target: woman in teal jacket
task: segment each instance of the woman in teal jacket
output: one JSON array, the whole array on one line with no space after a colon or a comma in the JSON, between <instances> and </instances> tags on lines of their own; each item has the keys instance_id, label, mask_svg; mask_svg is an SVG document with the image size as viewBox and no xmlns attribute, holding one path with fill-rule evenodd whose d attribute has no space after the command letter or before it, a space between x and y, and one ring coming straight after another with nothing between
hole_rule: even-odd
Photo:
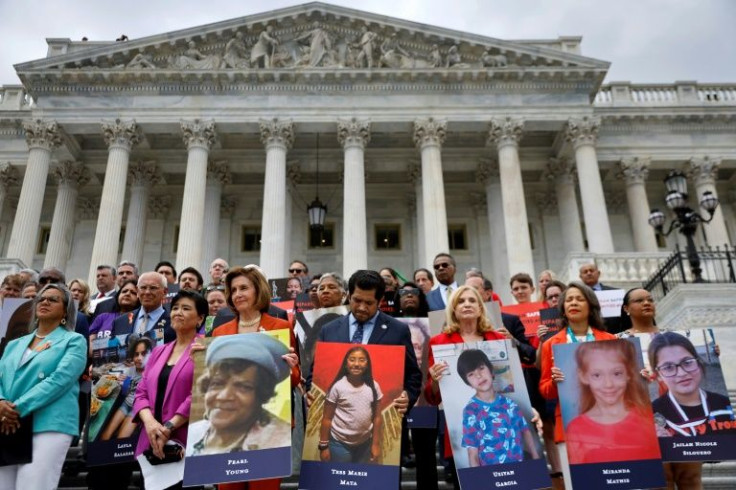
<instances>
[{"instance_id":1,"label":"woman in teal jacket","mask_svg":"<svg viewBox=\"0 0 736 490\"><path fill-rule=\"evenodd\" d=\"M32 413L33 456L32 463L0 467L0 489L25 488L40 490L57 488L64 460L73 437L78 435L78 379L85 367L87 350L86 341L82 335L75 333L76 307L70 292L63 284L49 284L40 291L33 302L32 332L9 343L0 362L0 431L7 434L15 432L20 426L22 418Z\"/></svg>"}]
</instances>

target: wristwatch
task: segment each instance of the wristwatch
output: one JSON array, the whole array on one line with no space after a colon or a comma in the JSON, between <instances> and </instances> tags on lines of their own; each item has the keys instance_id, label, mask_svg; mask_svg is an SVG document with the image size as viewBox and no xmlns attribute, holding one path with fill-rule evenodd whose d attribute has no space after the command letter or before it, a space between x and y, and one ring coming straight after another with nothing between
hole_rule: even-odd
<instances>
[{"instance_id":1,"label":"wristwatch","mask_svg":"<svg viewBox=\"0 0 736 490\"><path fill-rule=\"evenodd\" d=\"M173 432L175 428L174 424L169 420L169 421L164 422L163 426L170 431L172 431Z\"/></svg>"},{"instance_id":2,"label":"wristwatch","mask_svg":"<svg viewBox=\"0 0 736 490\"><path fill-rule=\"evenodd\" d=\"M318 445L318 450L322 451L323 450L329 449L329 443L320 442Z\"/></svg>"}]
</instances>

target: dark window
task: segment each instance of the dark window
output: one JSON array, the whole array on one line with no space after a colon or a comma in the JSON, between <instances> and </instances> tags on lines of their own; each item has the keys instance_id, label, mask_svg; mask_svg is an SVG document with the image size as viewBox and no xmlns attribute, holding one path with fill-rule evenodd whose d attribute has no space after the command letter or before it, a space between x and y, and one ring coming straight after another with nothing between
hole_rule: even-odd
<instances>
[{"instance_id":1,"label":"dark window","mask_svg":"<svg viewBox=\"0 0 736 490\"><path fill-rule=\"evenodd\" d=\"M378 250L401 250L401 226L398 224L375 224L375 248Z\"/></svg>"},{"instance_id":2,"label":"dark window","mask_svg":"<svg viewBox=\"0 0 736 490\"><path fill-rule=\"evenodd\" d=\"M325 223L322 230L315 230L310 227L309 230L309 249L330 248L334 248L334 223Z\"/></svg>"},{"instance_id":3,"label":"dark window","mask_svg":"<svg viewBox=\"0 0 736 490\"><path fill-rule=\"evenodd\" d=\"M176 253L178 252L178 243L180 230L180 226L175 224L174 228L173 241L173 252Z\"/></svg>"},{"instance_id":4,"label":"dark window","mask_svg":"<svg viewBox=\"0 0 736 490\"><path fill-rule=\"evenodd\" d=\"M449 246L450 250L467 250L467 227L463 224L457 224L453 225L448 225L448 238Z\"/></svg>"},{"instance_id":5,"label":"dark window","mask_svg":"<svg viewBox=\"0 0 736 490\"><path fill-rule=\"evenodd\" d=\"M241 252L256 252L261 250L261 226L242 226L241 245Z\"/></svg>"},{"instance_id":6,"label":"dark window","mask_svg":"<svg viewBox=\"0 0 736 490\"><path fill-rule=\"evenodd\" d=\"M46 226L41 227L38 240L36 252L38 254L46 254L48 246L50 235L50 227Z\"/></svg>"},{"instance_id":7,"label":"dark window","mask_svg":"<svg viewBox=\"0 0 736 490\"><path fill-rule=\"evenodd\" d=\"M125 236L126 232L126 228L125 226L121 226L121 228L119 238L119 245L118 249L121 253L123 249ZM126 260L128 259L124 259L122 260Z\"/></svg>"}]
</instances>

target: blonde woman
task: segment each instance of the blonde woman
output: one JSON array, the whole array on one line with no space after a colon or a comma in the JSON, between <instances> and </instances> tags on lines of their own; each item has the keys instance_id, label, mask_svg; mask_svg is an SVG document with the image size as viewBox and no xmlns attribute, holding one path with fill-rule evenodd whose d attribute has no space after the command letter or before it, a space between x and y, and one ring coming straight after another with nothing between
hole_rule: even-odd
<instances>
[{"instance_id":1,"label":"blonde woman","mask_svg":"<svg viewBox=\"0 0 736 490\"><path fill-rule=\"evenodd\" d=\"M90 288L86 281L76 278L68 283L68 287L72 294L73 299L78 302L78 311L89 318L92 315L89 309L90 305Z\"/></svg>"}]
</instances>

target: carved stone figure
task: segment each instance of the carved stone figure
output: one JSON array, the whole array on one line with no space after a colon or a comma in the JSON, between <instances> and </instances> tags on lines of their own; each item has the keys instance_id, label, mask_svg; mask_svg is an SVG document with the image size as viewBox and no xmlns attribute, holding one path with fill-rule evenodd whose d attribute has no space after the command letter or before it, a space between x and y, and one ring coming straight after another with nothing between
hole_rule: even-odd
<instances>
[{"instance_id":1,"label":"carved stone figure","mask_svg":"<svg viewBox=\"0 0 736 490\"><path fill-rule=\"evenodd\" d=\"M483 67L507 67L507 59L505 55L491 55L487 49L481 56L481 62Z\"/></svg>"},{"instance_id":2,"label":"carved stone figure","mask_svg":"<svg viewBox=\"0 0 736 490\"><path fill-rule=\"evenodd\" d=\"M461 69L468 68L471 66L466 63L462 63L462 59L460 54L458 51L457 45L452 45L449 49L446 57L445 68L456 68Z\"/></svg>"},{"instance_id":3,"label":"carved stone figure","mask_svg":"<svg viewBox=\"0 0 736 490\"><path fill-rule=\"evenodd\" d=\"M393 33L390 37L385 39L381 46L381 57L379 66L385 66L391 68L410 68L415 66L412 58L409 53L404 50L400 45L397 38L397 33Z\"/></svg>"},{"instance_id":4,"label":"carved stone figure","mask_svg":"<svg viewBox=\"0 0 736 490\"><path fill-rule=\"evenodd\" d=\"M295 39L297 42L305 40L309 40L310 44L309 51L309 56L306 64L311 67L315 67L334 64L332 52L332 44L328 34L321 26L319 22L315 21L312 25L312 30L303 34Z\"/></svg>"},{"instance_id":5,"label":"carved stone figure","mask_svg":"<svg viewBox=\"0 0 736 490\"><path fill-rule=\"evenodd\" d=\"M237 32L234 38L233 38L226 44L225 51L223 58L226 66L232 68L247 68L250 66L247 54L246 46L244 40L244 36L242 32Z\"/></svg>"},{"instance_id":6,"label":"carved stone figure","mask_svg":"<svg viewBox=\"0 0 736 490\"><path fill-rule=\"evenodd\" d=\"M139 53L126 65L125 69L126 68L135 69L154 69L158 67L152 62L152 56Z\"/></svg>"},{"instance_id":7,"label":"carved stone figure","mask_svg":"<svg viewBox=\"0 0 736 490\"><path fill-rule=\"evenodd\" d=\"M361 26L361 37L357 47L361 50L360 51L355 61L356 67L363 67L365 61L365 64L370 70L373 66L373 44L377 36L378 35L368 30L367 26Z\"/></svg>"},{"instance_id":8,"label":"carved stone figure","mask_svg":"<svg viewBox=\"0 0 736 490\"><path fill-rule=\"evenodd\" d=\"M429 63L430 67L438 68L442 66L442 59L438 44L433 44L432 47L429 58Z\"/></svg>"},{"instance_id":9,"label":"carved stone figure","mask_svg":"<svg viewBox=\"0 0 736 490\"><path fill-rule=\"evenodd\" d=\"M252 49L250 60L254 67L272 68L272 61L276 48L279 44L278 38L272 34L273 26L268 25L265 30L260 33L258 40Z\"/></svg>"},{"instance_id":10,"label":"carved stone figure","mask_svg":"<svg viewBox=\"0 0 736 490\"><path fill-rule=\"evenodd\" d=\"M219 69L222 64L222 60L220 56L216 55L205 55L196 49L196 45L193 40L188 43L188 49L183 53L185 54L173 58L171 65L175 68L183 70L190 69L196 69L200 70L211 69Z\"/></svg>"}]
</instances>

